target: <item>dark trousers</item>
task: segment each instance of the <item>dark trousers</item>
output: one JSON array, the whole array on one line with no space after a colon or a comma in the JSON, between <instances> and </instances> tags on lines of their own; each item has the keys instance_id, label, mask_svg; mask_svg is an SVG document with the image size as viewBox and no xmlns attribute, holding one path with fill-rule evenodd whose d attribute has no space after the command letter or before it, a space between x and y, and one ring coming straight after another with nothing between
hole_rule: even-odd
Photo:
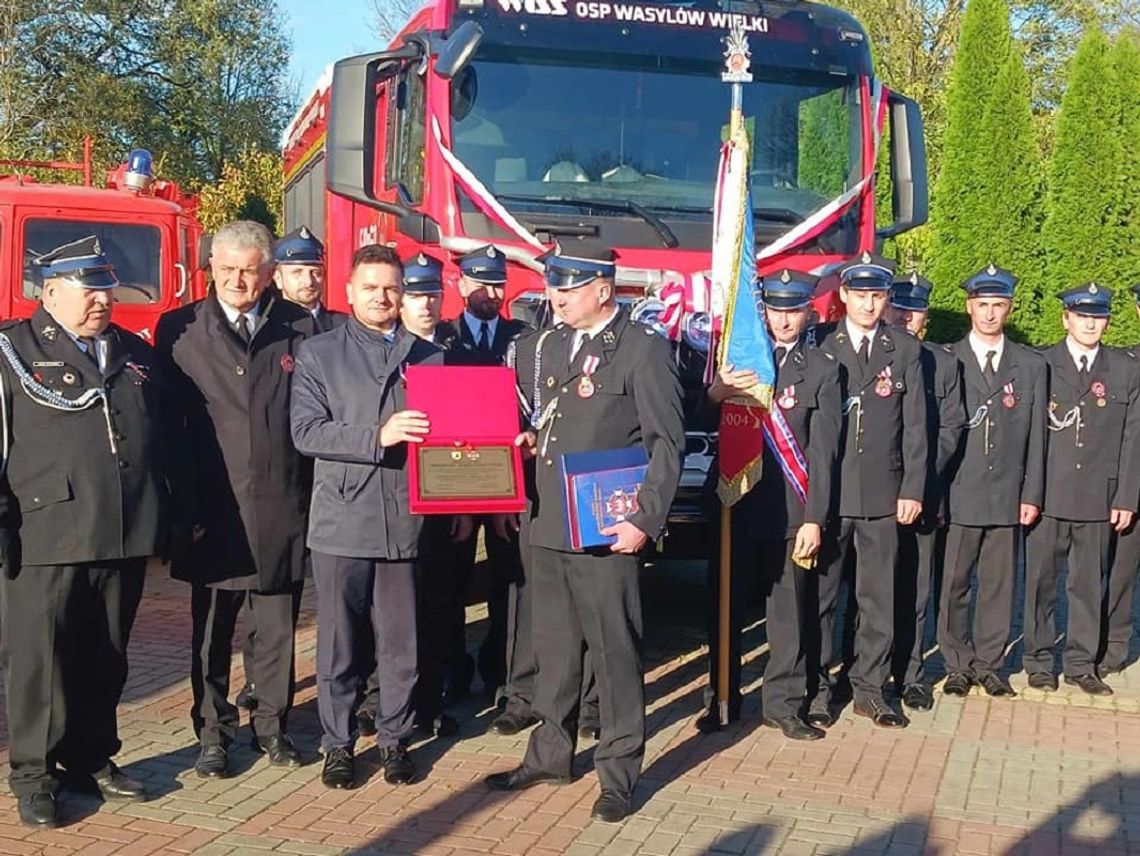
<instances>
[{"instance_id":1,"label":"dark trousers","mask_svg":"<svg viewBox=\"0 0 1140 856\"><path fill-rule=\"evenodd\" d=\"M192 722L202 744L228 746L235 737L239 722L238 710L228 699L233 635L238 616L244 610L248 638L252 635L252 673L245 676L256 688L257 707L251 715L252 732L260 739L282 734L295 689L294 662L294 636L300 605L303 584L297 581L287 592L266 594L253 590L226 589L194 584L191 593L192 631L191 658L191 680L193 693Z\"/></svg>"},{"instance_id":2,"label":"dark trousers","mask_svg":"<svg viewBox=\"0 0 1140 856\"><path fill-rule=\"evenodd\" d=\"M899 687L927 682L924 664L924 649L929 613L936 613L937 600L930 597L933 581L941 575L941 559L945 542L946 528L922 520L911 526L899 527L899 556L897 564L895 637L892 672Z\"/></svg>"},{"instance_id":3,"label":"dark trousers","mask_svg":"<svg viewBox=\"0 0 1140 856\"><path fill-rule=\"evenodd\" d=\"M834 631L840 586L850 550L855 550L853 593L856 609L847 613L848 621L854 620L854 653L849 672L853 691L857 699L880 698L888 675L892 648L894 620L895 565L898 551L898 526L893 516L878 518L840 518L834 557L818 577L818 660L820 667L817 700L828 702L835 688L834 667L841 665L843 651L835 652Z\"/></svg>"},{"instance_id":4,"label":"dark trousers","mask_svg":"<svg viewBox=\"0 0 1140 856\"><path fill-rule=\"evenodd\" d=\"M358 733L355 710L359 688L365 676L360 656L360 636L371 633L375 640L375 658L379 689L379 704L376 713L377 741L381 748L391 748L410 736L413 726L413 696L417 675L415 568L412 562L343 557L313 552L313 570L318 599L317 653L316 662L319 716L323 730L322 749L353 746Z\"/></svg>"},{"instance_id":5,"label":"dark trousers","mask_svg":"<svg viewBox=\"0 0 1140 856\"><path fill-rule=\"evenodd\" d=\"M534 709L545 720L531 735L523 766L569 777L576 746L585 646L592 652L598 688L601 737L593 756L602 788L630 798L641 771L645 740L644 680L641 656L642 624L638 560L633 556L574 554L539 547L532 550L534 594L533 636L538 665Z\"/></svg>"},{"instance_id":6,"label":"dark trousers","mask_svg":"<svg viewBox=\"0 0 1140 856\"><path fill-rule=\"evenodd\" d=\"M1133 594L1140 562L1140 524L1135 523L1122 534L1116 536L1107 584L1100 664L1110 669L1122 668L1128 661L1130 643L1133 631Z\"/></svg>"},{"instance_id":7,"label":"dark trousers","mask_svg":"<svg viewBox=\"0 0 1140 856\"><path fill-rule=\"evenodd\" d=\"M55 790L54 773L56 763L75 773L100 773L119 750L116 711L128 673L127 645L143 591L145 558L64 566L27 566L14 578L0 581L4 641L2 658L5 674L10 760L9 785L16 796Z\"/></svg>"},{"instance_id":8,"label":"dark trousers","mask_svg":"<svg viewBox=\"0 0 1140 856\"><path fill-rule=\"evenodd\" d=\"M1024 666L1027 672L1052 672L1054 668L1055 616L1059 563L1067 560L1068 572L1066 585L1068 616L1062 660L1064 673L1071 677L1093 672L1100 640L1102 600L1102 574L1107 569L1112 526L1106 521L1070 521L1042 516L1026 535L1026 592L1024 616Z\"/></svg>"},{"instance_id":9,"label":"dark trousers","mask_svg":"<svg viewBox=\"0 0 1140 856\"><path fill-rule=\"evenodd\" d=\"M416 565L417 622L417 679L413 702L416 720L429 723L442 713L444 706L444 690L452 655L454 606L458 596L454 545L448 539L446 530L421 539L421 555ZM380 693L374 668L367 682L364 709L375 711L379 708ZM375 663L375 656L369 643L368 658ZM429 519L425 524L425 534L435 521Z\"/></svg>"},{"instance_id":10,"label":"dark trousers","mask_svg":"<svg viewBox=\"0 0 1140 856\"><path fill-rule=\"evenodd\" d=\"M475 564L479 528L483 527L490 581L488 592L488 631L479 648L477 660L478 670L485 689L490 694L497 693L507 681L508 591L510 583L521 576L519 541L517 535L505 540L495 535L490 516L475 517L475 531L470 539L455 546L456 592L452 622L452 672L454 680L460 682L469 677L470 662L466 650L466 592Z\"/></svg>"},{"instance_id":11,"label":"dark trousers","mask_svg":"<svg viewBox=\"0 0 1140 856\"><path fill-rule=\"evenodd\" d=\"M1000 526L986 527L962 526L951 523L947 528L943 578L938 621L938 641L948 672L962 672L979 677L998 672L1002 667L1011 626L1014 588L1019 547L1020 526ZM970 622L971 575L976 567L977 595L972 628Z\"/></svg>"}]
</instances>

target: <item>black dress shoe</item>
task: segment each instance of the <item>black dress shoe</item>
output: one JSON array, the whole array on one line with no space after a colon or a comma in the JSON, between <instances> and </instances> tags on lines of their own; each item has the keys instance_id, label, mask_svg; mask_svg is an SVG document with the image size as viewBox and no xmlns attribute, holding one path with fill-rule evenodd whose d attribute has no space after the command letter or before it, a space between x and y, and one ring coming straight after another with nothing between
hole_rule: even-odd
<instances>
[{"instance_id":1,"label":"black dress shoe","mask_svg":"<svg viewBox=\"0 0 1140 856\"><path fill-rule=\"evenodd\" d=\"M374 736L377 732L375 721L375 711L364 709L362 708L357 711L356 715L358 731L361 736L368 737Z\"/></svg>"},{"instance_id":2,"label":"black dress shoe","mask_svg":"<svg viewBox=\"0 0 1140 856\"><path fill-rule=\"evenodd\" d=\"M909 723L904 716L894 711L882 698L873 697L868 699L861 700L857 699L853 706L853 712L857 715L871 719L877 727L894 729L906 727Z\"/></svg>"},{"instance_id":3,"label":"black dress shoe","mask_svg":"<svg viewBox=\"0 0 1140 856\"><path fill-rule=\"evenodd\" d=\"M1091 672L1075 676L1065 675L1064 680L1066 684L1079 686L1081 690L1090 695L1097 696L1106 696L1113 695L1113 691L1111 687L1104 682L1094 673Z\"/></svg>"},{"instance_id":4,"label":"black dress shoe","mask_svg":"<svg viewBox=\"0 0 1140 856\"><path fill-rule=\"evenodd\" d=\"M447 737L456 735L459 730L458 722L455 718L445 713L441 713L440 715L431 720L416 718L415 727L420 731L433 737Z\"/></svg>"},{"instance_id":5,"label":"black dress shoe","mask_svg":"<svg viewBox=\"0 0 1140 856\"><path fill-rule=\"evenodd\" d=\"M18 800L18 814L20 822L24 825L38 828L53 827L57 824L57 807L54 795L50 793L33 793L20 796Z\"/></svg>"},{"instance_id":6,"label":"black dress shoe","mask_svg":"<svg viewBox=\"0 0 1140 856\"><path fill-rule=\"evenodd\" d=\"M1027 682L1029 687L1049 692L1058 690L1058 681L1056 675L1050 672L1044 671L1038 671L1028 673Z\"/></svg>"},{"instance_id":7,"label":"black dress shoe","mask_svg":"<svg viewBox=\"0 0 1140 856\"><path fill-rule=\"evenodd\" d=\"M384 771L384 779L389 784L408 784L415 778L416 770L406 747L402 745L380 749L380 758Z\"/></svg>"},{"instance_id":8,"label":"black dress shoe","mask_svg":"<svg viewBox=\"0 0 1140 856\"><path fill-rule=\"evenodd\" d=\"M300 752L294 745L288 735L280 734L263 738L255 737L252 744L255 751L266 756L271 765L282 767L302 767L302 760Z\"/></svg>"},{"instance_id":9,"label":"black dress shoe","mask_svg":"<svg viewBox=\"0 0 1140 856\"><path fill-rule=\"evenodd\" d=\"M226 748L216 745L203 746L194 767L196 774L203 778L227 778L229 774Z\"/></svg>"},{"instance_id":10,"label":"black dress shoe","mask_svg":"<svg viewBox=\"0 0 1140 856\"><path fill-rule=\"evenodd\" d=\"M258 704L255 692L255 686L247 681L239 692L235 700L236 707L252 712L257 708Z\"/></svg>"},{"instance_id":11,"label":"black dress shoe","mask_svg":"<svg viewBox=\"0 0 1140 856\"><path fill-rule=\"evenodd\" d=\"M1016 696L1016 693L1006 678L995 673L988 673L979 678L977 682L990 697L1011 697Z\"/></svg>"},{"instance_id":12,"label":"black dress shoe","mask_svg":"<svg viewBox=\"0 0 1140 856\"><path fill-rule=\"evenodd\" d=\"M513 736L541 721L541 718L534 714L525 715L510 713L503 713L495 718L491 723L488 729L489 733L505 736Z\"/></svg>"},{"instance_id":13,"label":"black dress shoe","mask_svg":"<svg viewBox=\"0 0 1140 856\"><path fill-rule=\"evenodd\" d=\"M630 801L615 791L609 790L603 790L593 807L591 813L592 818L608 823L618 823L630 814Z\"/></svg>"},{"instance_id":14,"label":"black dress shoe","mask_svg":"<svg viewBox=\"0 0 1140 856\"><path fill-rule=\"evenodd\" d=\"M902 702L905 707L915 710L928 711L934 707L934 699L932 689L924 683L913 683L905 685L902 695Z\"/></svg>"},{"instance_id":15,"label":"black dress shoe","mask_svg":"<svg viewBox=\"0 0 1140 856\"><path fill-rule=\"evenodd\" d=\"M147 794L144 786L126 775L112 762L108 762L107 768L92 777L103 799L107 800L130 801L138 802L147 800Z\"/></svg>"},{"instance_id":16,"label":"black dress shoe","mask_svg":"<svg viewBox=\"0 0 1140 856\"><path fill-rule=\"evenodd\" d=\"M540 784L563 785L568 784L572 781L570 777L564 777L542 771L520 766L512 770L493 774L486 777L484 781L490 789L500 791L519 791Z\"/></svg>"},{"instance_id":17,"label":"black dress shoe","mask_svg":"<svg viewBox=\"0 0 1140 856\"><path fill-rule=\"evenodd\" d=\"M835 718L827 701L817 697L812 703L807 714L804 718L809 725L822 729L826 729L835 724Z\"/></svg>"},{"instance_id":18,"label":"black dress shoe","mask_svg":"<svg viewBox=\"0 0 1140 856\"><path fill-rule=\"evenodd\" d=\"M809 741L823 739L827 733L821 728L810 725L794 714L781 717L764 719L764 724L781 730L787 739Z\"/></svg>"},{"instance_id":19,"label":"black dress shoe","mask_svg":"<svg viewBox=\"0 0 1140 856\"><path fill-rule=\"evenodd\" d=\"M350 789L355 787L355 770L354 757L351 748L345 747L334 747L325 753L325 758L321 776L321 782L325 787L333 789Z\"/></svg>"},{"instance_id":20,"label":"black dress shoe","mask_svg":"<svg viewBox=\"0 0 1140 856\"><path fill-rule=\"evenodd\" d=\"M587 723L580 726L578 732L579 739L592 740L596 741L600 739L601 732L600 725Z\"/></svg>"},{"instance_id":21,"label":"black dress shoe","mask_svg":"<svg viewBox=\"0 0 1140 856\"><path fill-rule=\"evenodd\" d=\"M957 671L948 673L942 688L943 694L958 697L964 697L968 695L973 682L972 678L968 673Z\"/></svg>"}]
</instances>

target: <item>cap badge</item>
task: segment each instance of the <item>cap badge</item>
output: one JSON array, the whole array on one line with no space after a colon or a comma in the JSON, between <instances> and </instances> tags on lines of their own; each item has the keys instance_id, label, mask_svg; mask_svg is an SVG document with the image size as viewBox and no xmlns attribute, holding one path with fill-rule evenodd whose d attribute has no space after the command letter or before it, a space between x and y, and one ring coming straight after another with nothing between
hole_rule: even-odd
<instances>
[{"instance_id":1,"label":"cap badge","mask_svg":"<svg viewBox=\"0 0 1140 856\"><path fill-rule=\"evenodd\" d=\"M785 283L789 283L791 280L790 272L786 269L784 269L780 277L781 282Z\"/></svg>"},{"instance_id":2,"label":"cap badge","mask_svg":"<svg viewBox=\"0 0 1140 856\"><path fill-rule=\"evenodd\" d=\"M861 256L861 261L866 264L872 262L872 257L868 251L864 251Z\"/></svg>"},{"instance_id":3,"label":"cap badge","mask_svg":"<svg viewBox=\"0 0 1140 856\"><path fill-rule=\"evenodd\" d=\"M417 257L417 264L421 265L425 265L429 262L426 257L422 252Z\"/></svg>"},{"instance_id":4,"label":"cap badge","mask_svg":"<svg viewBox=\"0 0 1140 856\"><path fill-rule=\"evenodd\" d=\"M307 228L308 227L302 226L299 232L299 236L303 239L308 240L311 238L311 234Z\"/></svg>"},{"instance_id":5,"label":"cap badge","mask_svg":"<svg viewBox=\"0 0 1140 856\"><path fill-rule=\"evenodd\" d=\"M1098 292L1098 288L1095 282L1089 285L1088 292L1089 294L1096 295Z\"/></svg>"},{"instance_id":6,"label":"cap badge","mask_svg":"<svg viewBox=\"0 0 1140 856\"><path fill-rule=\"evenodd\" d=\"M496 257L496 251L494 246L489 246L486 253L487 257L492 259Z\"/></svg>"},{"instance_id":7,"label":"cap badge","mask_svg":"<svg viewBox=\"0 0 1140 856\"><path fill-rule=\"evenodd\" d=\"M912 272L910 279L910 282L914 285L918 285L918 277L917 272Z\"/></svg>"},{"instance_id":8,"label":"cap badge","mask_svg":"<svg viewBox=\"0 0 1140 856\"><path fill-rule=\"evenodd\" d=\"M987 274L993 276L997 274L997 269L993 263L991 262L988 266L986 270Z\"/></svg>"}]
</instances>

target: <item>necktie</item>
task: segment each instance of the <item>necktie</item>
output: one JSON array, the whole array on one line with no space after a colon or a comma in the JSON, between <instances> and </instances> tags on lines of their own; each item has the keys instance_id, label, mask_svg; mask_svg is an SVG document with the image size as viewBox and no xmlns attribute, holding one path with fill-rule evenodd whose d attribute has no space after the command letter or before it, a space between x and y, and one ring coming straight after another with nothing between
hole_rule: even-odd
<instances>
[{"instance_id":1,"label":"necktie","mask_svg":"<svg viewBox=\"0 0 1140 856\"><path fill-rule=\"evenodd\" d=\"M865 366L869 363L869 337L863 337L860 343L857 354L860 363Z\"/></svg>"},{"instance_id":2,"label":"necktie","mask_svg":"<svg viewBox=\"0 0 1140 856\"><path fill-rule=\"evenodd\" d=\"M99 366L99 359L97 349L97 343L95 338L91 337L78 337L78 341L82 346L80 349L86 354L97 367Z\"/></svg>"},{"instance_id":3,"label":"necktie","mask_svg":"<svg viewBox=\"0 0 1140 856\"><path fill-rule=\"evenodd\" d=\"M1079 358L1080 365L1079 370L1079 374L1082 387L1087 388L1089 385L1089 372L1088 359L1087 355L1083 354Z\"/></svg>"},{"instance_id":4,"label":"necktie","mask_svg":"<svg viewBox=\"0 0 1140 856\"><path fill-rule=\"evenodd\" d=\"M996 375L996 368L994 364L994 359L996 356L996 351L992 350L986 352L985 365L983 369L983 376L988 382L992 383Z\"/></svg>"},{"instance_id":5,"label":"necktie","mask_svg":"<svg viewBox=\"0 0 1140 856\"><path fill-rule=\"evenodd\" d=\"M481 322L478 346L479 350L484 351L490 351L490 342L489 325L487 321Z\"/></svg>"},{"instance_id":6,"label":"necktie","mask_svg":"<svg viewBox=\"0 0 1140 856\"><path fill-rule=\"evenodd\" d=\"M251 340L251 336L249 328L248 317L244 314L239 314L235 322L234 327L235 332L244 344L248 345Z\"/></svg>"},{"instance_id":7,"label":"necktie","mask_svg":"<svg viewBox=\"0 0 1140 856\"><path fill-rule=\"evenodd\" d=\"M591 336L587 333L579 333L576 337L571 356L571 363L576 358L577 354L581 352L582 348L589 342Z\"/></svg>"},{"instance_id":8,"label":"necktie","mask_svg":"<svg viewBox=\"0 0 1140 856\"><path fill-rule=\"evenodd\" d=\"M786 347L781 346L777 346L775 350L774 361L777 368L783 364L787 351Z\"/></svg>"}]
</instances>

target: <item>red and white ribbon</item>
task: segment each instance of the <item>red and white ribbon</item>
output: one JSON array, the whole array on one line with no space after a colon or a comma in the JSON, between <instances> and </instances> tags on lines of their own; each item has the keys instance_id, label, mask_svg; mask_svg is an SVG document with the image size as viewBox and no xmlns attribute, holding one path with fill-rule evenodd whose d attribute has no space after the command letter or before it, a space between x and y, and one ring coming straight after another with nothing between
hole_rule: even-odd
<instances>
[{"instance_id":1,"label":"red and white ribbon","mask_svg":"<svg viewBox=\"0 0 1140 856\"><path fill-rule=\"evenodd\" d=\"M805 456L780 407L773 407L765 413L761 420L766 443L779 463L789 485L802 503L806 503L809 484L808 464Z\"/></svg>"}]
</instances>

